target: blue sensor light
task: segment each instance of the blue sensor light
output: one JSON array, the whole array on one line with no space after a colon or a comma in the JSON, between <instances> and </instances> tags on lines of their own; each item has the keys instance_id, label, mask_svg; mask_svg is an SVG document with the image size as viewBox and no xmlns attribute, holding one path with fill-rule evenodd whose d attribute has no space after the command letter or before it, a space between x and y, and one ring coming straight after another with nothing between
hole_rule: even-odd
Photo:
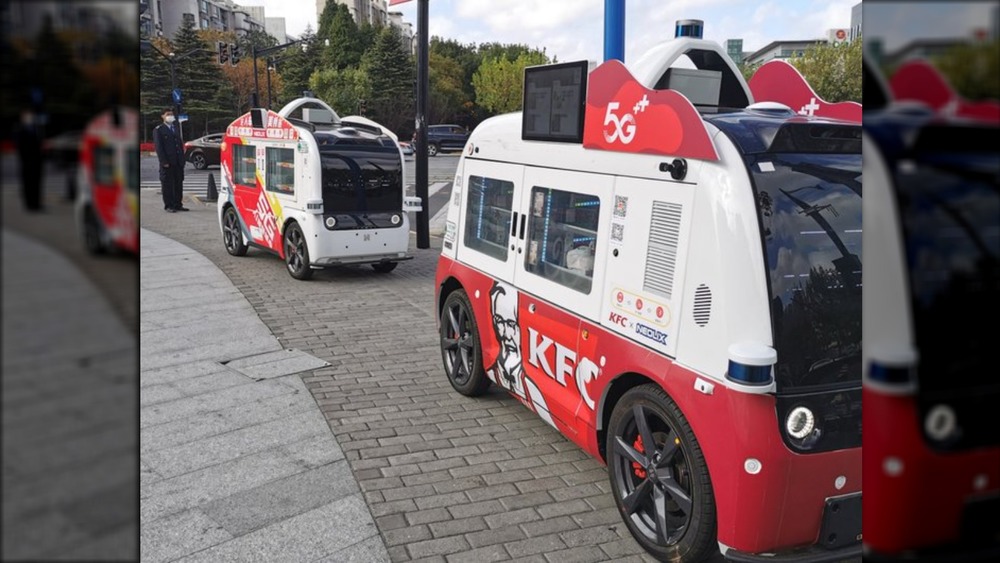
<instances>
[{"instance_id":1,"label":"blue sensor light","mask_svg":"<svg viewBox=\"0 0 1000 563\"><path fill-rule=\"evenodd\" d=\"M689 19L684 20L677 20L675 28L675 38L684 37L689 37L697 39L701 39L703 36L703 32L704 24L703 20Z\"/></svg>"},{"instance_id":2,"label":"blue sensor light","mask_svg":"<svg viewBox=\"0 0 1000 563\"><path fill-rule=\"evenodd\" d=\"M727 376L730 380L749 385L767 385L771 383L771 372L772 368L770 365L762 366L757 366L738 363L730 360Z\"/></svg>"},{"instance_id":3,"label":"blue sensor light","mask_svg":"<svg viewBox=\"0 0 1000 563\"><path fill-rule=\"evenodd\" d=\"M912 383L914 380L913 368L908 366L890 366L875 362L871 363L869 371L869 380L888 385L899 385Z\"/></svg>"}]
</instances>

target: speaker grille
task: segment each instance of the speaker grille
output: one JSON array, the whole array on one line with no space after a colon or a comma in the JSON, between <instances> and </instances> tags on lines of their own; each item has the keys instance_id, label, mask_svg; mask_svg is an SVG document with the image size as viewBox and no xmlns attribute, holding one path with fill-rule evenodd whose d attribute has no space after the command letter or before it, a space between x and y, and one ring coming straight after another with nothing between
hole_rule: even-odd
<instances>
[{"instance_id":1,"label":"speaker grille","mask_svg":"<svg viewBox=\"0 0 1000 563\"><path fill-rule=\"evenodd\" d=\"M693 316L695 323L699 326L706 326L710 319L712 295L708 285L702 284L696 288L694 296Z\"/></svg>"},{"instance_id":2,"label":"speaker grille","mask_svg":"<svg viewBox=\"0 0 1000 563\"><path fill-rule=\"evenodd\" d=\"M671 299L672 294L682 213L682 206L674 203L654 202L651 219L649 240L644 277L643 290Z\"/></svg>"}]
</instances>

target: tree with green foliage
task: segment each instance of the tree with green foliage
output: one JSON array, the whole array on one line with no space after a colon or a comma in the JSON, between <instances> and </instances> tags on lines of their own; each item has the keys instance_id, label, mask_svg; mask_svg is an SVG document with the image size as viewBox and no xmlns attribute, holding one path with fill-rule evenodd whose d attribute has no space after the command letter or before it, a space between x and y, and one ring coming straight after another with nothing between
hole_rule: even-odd
<instances>
[{"instance_id":1,"label":"tree with green foliage","mask_svg":"<svg viewBox=\"0 0 1000 563\"><path fill-rule=\"evenodd\" d=\"M363 31L355 22L346 5L335 3L331 0L327 0L327 5L320 20L317 35L320 40L329 40L329 45L323 47L322 62L322 68L339 70L347 68L356 68L360 63L362 57L369 47L374 36L370 31Z\"/></svg>"},{"instance_id":2,"label":"tree with green foliage","mask_svg":"<svg viewBox=\"0 0 1000 563\"><path fill-rule=\"evenodd\" d=\"M827 102L855 101L860 103L862 99L862 40L846 43L817 44L809 48L802 57L794 57L788 61L796 67L816 93Z\"/></svg>"},{"instance_id":3,"label":"tree with green foliage","mask_svg":"<svg viewBox=\"0 0 1000 563\"><path fill-rule=\"evenodd\" d=\"M1000 100L1000 82L997 78L1000 74L1000 42L996 40L990 42L958 45L931 60L932 64L941 72L959 95L970 100Z\"/></svg>"},{"instance_id":4,"label":"tree with green foliage","mask_svg":"<svg viewBox=\"0 0 1000 563\"><path fill-rule=\"evenodd\" d=\"M367 102L372 96L371 80L365 70L358 68L347 68L339 70L331 68L316 71L310 79L310 88L318 98L326 102L341 116L358 114L361 100Z\"/></svg>"},{"instance_id":5,"label":"tree with green foliage","mask_svg":"<svg viewBox=\"0 0 1000 563\"><path fill-rule=\"evenodd\" d=\"M177 32L172 43L177 59L175 64L177 85L183 92L183 112L191 116L185 127L185 139L209 132L209 122L224 117L236 118L228 110L228 85L214 56L214 50L209 50L208 46L195 29L193 23L188 19Z\"/></svg>"},{"instance_id":6,"label":"tree with green foliage","mask_svg":"<svg viewBox=\"0 0 1000 563\"><path fill-rule=\"evenodd\" d=\"M298 46L289 49L282 55L281 75L284 82L280 97L285 100L292 100L301 96L303 91L309 89L310 77L317 70L321 47L321 42L312 30L311 26L307 26L305 31L300 38L302 43Z\"/></svg>"},{"instance_id":7,"label":"tree with green foliage","mask_svg":"<svg viewBox=\"0 0 1000 563\"><path fill-rule=\"evenodd\" d=\"M463 115L466 109L466 104L472 101L472 97L467 94L465 90L463 69L459 63L450 57L431 51L429 55L429 93L427 123L460 123L467 120L467 116Z\"/></svg>"},{"instance_id":8,"label":"tree with green foliage","mask_svg":"<svg viewBox=\"0 0 1000 563\"><path fill-rule=\"evenodd\" d=\"M371 83L371 99L367 100L367 106L369 117L395 132L404 134L412 128L415 105L415 65L409 53L403 49L402 40L396 28L389 26L381 29L373 45L362 58L361 69L367 73Z\"/></svg>"},{"instance_id":9,"label":"tree with green foliage","mask_svg":"<svg viewBox=\"0 0 1000 563\"><path fill-rule=\"evenodd\" d=\"M483 62L473 77L473 85L475 89L477 103L495 114L511 112L520 110L523 102L523 83L524 69L529 66L548 64L550 59L542 52L536 51L529 51L520 53L513 61L503 56L487 59Z\"/></svg>"}]
</instances>

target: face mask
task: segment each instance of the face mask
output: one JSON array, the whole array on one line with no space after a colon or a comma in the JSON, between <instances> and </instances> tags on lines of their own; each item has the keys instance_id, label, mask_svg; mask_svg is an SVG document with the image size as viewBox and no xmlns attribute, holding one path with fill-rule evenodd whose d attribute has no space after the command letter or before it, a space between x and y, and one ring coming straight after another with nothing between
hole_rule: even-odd
<instances>
[{"instance_id":1,"label":"face mask","mask_svg":"<svg viewBox=\"0 0 1000 563\"><path fill-rule=\"evenodd\" d=\"M165 118L165 122L169 124L170 124L174 123L176 118L172 115L170 115Z\"/></svg>"}]
</instances>

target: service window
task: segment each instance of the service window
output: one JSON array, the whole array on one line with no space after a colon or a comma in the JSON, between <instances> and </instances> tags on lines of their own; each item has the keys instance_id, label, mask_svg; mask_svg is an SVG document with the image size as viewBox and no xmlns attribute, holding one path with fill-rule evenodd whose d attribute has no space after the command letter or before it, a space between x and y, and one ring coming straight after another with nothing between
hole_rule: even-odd
<instances>
[{"instance_id":1,"label":"service window","mask_svg":"<svg viewBox=\"0 0 1000 563\"><path fill-rule=\"evenodd\" d=\"M256 186L256 148L251 145L244 145L232 144L232 156L234 179L234 183L246 186Z\"/></svg>"},{"instance_id":2,"label":"service window","mask_svg":"<svg viewBox=\"0 0 1000 563\"><path fill-rule=\"evenodd\" d=\"M101 146L95 148L93 152L93 167L95 184L102 186L112 185L114 182L115 162L115 154L114 147L110 146Z\"/></svg>"},{"instance_id":3,"label":"service window","mask_svg":"<svg viewBox=\"0 0 1000 563\"><path fill-rule=\"evenodd\" d=\"M130 147L125 151L126 159L126 174L125 181L128 191L134 192L138 192L139 188L140 166L140 152L137 147Z\"/></svg>"},{"instance_id":4,"label":"service window","mask_svg":"<svg viewBox=\"0 0 1000 563\"><path fill-rule=\"evenodd\" d=\"M289 148L266 148L266 186L268 191L276 192L290 195L294 194L294 150Z\"/></svg>"},{"instance_id":5,"label":"service window","mask_svg":"<svg viewBox=\"0 0 1000 563\"><path fill-rule=\"evenodd\" d=\"M478 176L470 176L466 198L466 217L464 243L466 247L476 250L504 262L507 260L514 187L513 182Z\"/></svg>"},{"instance_id":6,"label":"service window","mask_svg":"<svg viewBox=\"0 0 1000 563\"><path fill-rule=\"evenodd\" d=\"M525 261L525 270L559 284L589 295L593 283L594 262L600 213L600 199L596 196L536 186L532 190L529 202L529 225Z\"/></svg>"}]
</instances>

